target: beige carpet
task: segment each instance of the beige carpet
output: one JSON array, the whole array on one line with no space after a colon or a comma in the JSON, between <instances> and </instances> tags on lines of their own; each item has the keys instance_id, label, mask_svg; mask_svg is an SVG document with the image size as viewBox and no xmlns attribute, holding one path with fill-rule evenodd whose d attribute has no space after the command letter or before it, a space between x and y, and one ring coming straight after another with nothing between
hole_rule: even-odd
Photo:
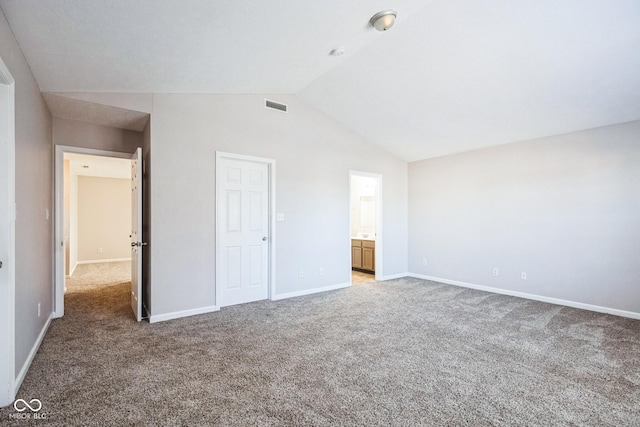
<instances>
[{"instance_id":1,"label":"beige carpet","mask_svg":"<svg viewBox=\"0 0 640 427\"><path fill-rule=\"evenodd\" d=\"M35 425L74 426L209 426L333 425L360 426L640 426L640 321L413 279L401 279L384 282L368 282L345 289L274 302L266 301L224 308L220 312L154 324L133 322L127 284L67 294L65 318L54 320L17 397L41 400L46 420L28 421L11 419L14 408L0 409L0 424L16 426Z\"/></svg>"},{"instance_id":2,"label":"beige carpet","mask_svg":"<svg viewBox=\"0 0 640 427\"><path fill-rule=\"evenodd\" d=\"M131 281L131 261L125 261L123 262L95 263L89 264L79 264L76 268L72 276L65 277L65 286L68 293L77 292L91 289L97 287L109 286Z\"/></svg>"}]
</instances>

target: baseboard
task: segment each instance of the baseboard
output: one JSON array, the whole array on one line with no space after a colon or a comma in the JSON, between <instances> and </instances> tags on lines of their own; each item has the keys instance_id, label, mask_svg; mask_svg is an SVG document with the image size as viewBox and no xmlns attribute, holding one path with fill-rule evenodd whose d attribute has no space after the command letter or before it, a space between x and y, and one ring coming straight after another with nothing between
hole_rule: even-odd
<instances>
[{"instance_id":1,"label":"baseboard","mask_svg":"<svg viewBox=\"0 0 640 427\"><path fill-rule=\"evenodd\" d=\"M77 269L78 264L77 262L70 268L69 275L66 277L72 276L75 271L76 267Z\"/></svg>"},{"instance_id":2,"label":"baseboard","mask_svg":"<svg viewBox=\"0 0 640 427\"><path fill-rule=\"evenodd\" d=\"M468 288L517 297L576 308L640 320L640 313L599 306L572 301L521 292L463 282L418 274L409 273L408 276L421 279L433 281L456 286Z\"/></svg>"},{"instance_id":3,"label":"baseboard","mask_svg":"<svg viewBox=\"0 0 640 427\"><path fill-rule=\"evenodd\" d=\"M131 261L130 257L126 258L104 259L90 260L78 261L76 265L85 264L107 263L114 262L118 262ZM75 266L74 269L75 271Z\"/></svg>"},{"instance_id":4,"label":"baseboard","mask_svg":"<svg viewBox=\"0 0 640 427\"><path fill-rule=\"evenodd\" d=\"M14 395L17 395L17 391L18 392L32 362L35 357L44 338L47 332L53 318L53 313L51 313L32 348L15 381L15 391Z\"/></svg>"},{"instance_id":5,"label":"baseboard","mask_svg":"<svg viewBox=\"0 0 640 427\"><path fill-rule=\"evenodd\" d=\"M157 315L153 315L149 316L149 323L153 323L175 319L214 312L220 310L220 307L216 306L208 306L206 307L174 312Z\"/></svg>"},{"instance_id":6,"label":"baseboard","mask_svg":"<svg viewBox=\"0 0 640 427\"><path fill-rule=\"evenodd\" d=\"M286 299L296 297L318 293L350 287L352 285L349 283L343 283L317 288L309 289L281 294L274 295L271 299L273 301Z\"/></svg>"},{"instance_id":7,"label":"baseboard","mask_svg":"<svg viewBox=\"0 0 640 427\"><path fill-rule=\"evenodd\" d=\"M375 279L377 280L382 281L397 279L402 278L409 276L409 273L404 272L406 273L402 273L391 275L387 275L380 278Z\"/></svg>"}]
</instances>

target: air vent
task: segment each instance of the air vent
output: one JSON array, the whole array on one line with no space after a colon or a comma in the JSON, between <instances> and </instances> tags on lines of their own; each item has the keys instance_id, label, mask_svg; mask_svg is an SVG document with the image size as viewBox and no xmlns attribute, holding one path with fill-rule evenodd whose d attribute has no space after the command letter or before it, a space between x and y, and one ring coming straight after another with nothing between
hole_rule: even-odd
<instances>
[{"instance_id":1,"label":"air vent","mask_svg":"<svg viewBox=\"0 0 640 427\"><path fill-rule=\"evenodd\" d=\"M287 112L287 105L268 100L265 99L265 107L277 110L284 112Z\"/></svg>"}]
</instances>

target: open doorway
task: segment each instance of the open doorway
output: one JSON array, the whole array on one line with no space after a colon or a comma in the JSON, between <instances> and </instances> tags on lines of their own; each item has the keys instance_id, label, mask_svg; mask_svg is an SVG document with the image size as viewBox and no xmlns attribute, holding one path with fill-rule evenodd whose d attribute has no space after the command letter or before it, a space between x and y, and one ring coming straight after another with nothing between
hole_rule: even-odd
<instances>
[{"instance_id":1,"label":"open doorway","mask_svg":"<svg viewBox=\"0 0 640 427\"><path fill-rule=\"evenodd\" d=\"M132 161L132 154L72 147L56 146L55 202L56 206L56 266L55 317L61 317L64 313L65 296L69 293L99 291L101 287L120 285L127 296L137 274L133 274L132 261L133 247L132 242L132 230L137 230L138 224L132 224L139 206L134 207L133 176L138 161ZM139 317L140 310L134 310L134 314ZM139 148L133 158L139 158ZM140 264L137 257L133 264Z\"/></svg>"},{"instance_id":2,"label":"open doorway","mask_svg":"<svg viewBox=\"0 0 640 427\"><path fill-rule=\"evenodd\" d=\"M354 284L371 282L382 276L381 271L382 262L381 215L381 175L369 173L350 171L350 231L351 253L351 283Z\"/></svg>"},{"instance_id":3,"label":"open doorway","mask_svg":"<svg viewBox=\"0 0 640 427\"><path fill-rule=\"evenodd\" d=\"M131 256L130 245L131 217L131 167L130 160L110 157L71 153L64 153L63 196L65 279L65 295L129 282L131 278Z\"/></svg>"}]
</instances>

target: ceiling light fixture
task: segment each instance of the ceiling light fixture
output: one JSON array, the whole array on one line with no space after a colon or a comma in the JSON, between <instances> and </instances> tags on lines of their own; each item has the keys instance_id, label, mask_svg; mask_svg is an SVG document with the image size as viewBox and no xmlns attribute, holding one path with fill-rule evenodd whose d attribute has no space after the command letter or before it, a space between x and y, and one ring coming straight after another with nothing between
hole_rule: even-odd
<instances>
[{"instance_id":1,"label":"ceiling light fixture","mask_svg":"<svg viewBox=\"0 0 640 427\"><path fill-rule=\"evenodd\" d=\"M385 31L389 29L394 25L397 14L397 11L393 10L386 10L379 12L372 16L369 22L374 27L379 31Z\"/></svg>"}]
</instances>

